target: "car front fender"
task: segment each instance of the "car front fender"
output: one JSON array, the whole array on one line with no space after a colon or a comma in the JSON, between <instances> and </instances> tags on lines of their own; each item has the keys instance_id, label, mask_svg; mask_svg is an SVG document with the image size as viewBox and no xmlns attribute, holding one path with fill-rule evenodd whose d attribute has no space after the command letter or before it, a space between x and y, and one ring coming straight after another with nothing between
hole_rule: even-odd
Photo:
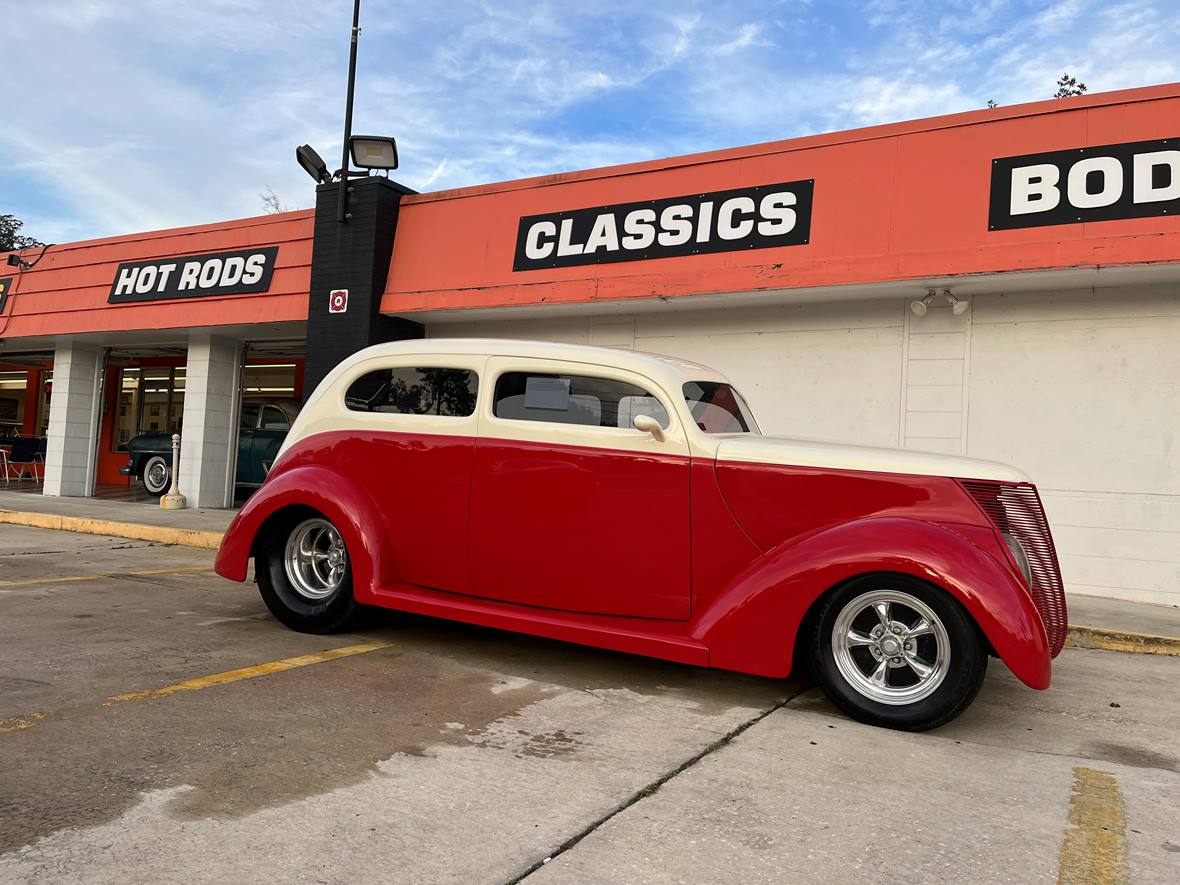
<instances>
[{"instance_id":1,"label":"car front fender","mask_svg":"<svg viewBox=\"0 0 1180 885\"><path fill-rule=\"evenodd\" d=\"M780 677L790 673L799 627L812 605L828 590L852 578L869 573L898 573L924 580L950 593L971 615L999 657L1020 680L1034 689L1048 688L1051 675L1051 658L1044 626L1026 587L1011 570L966 536L979 529L965 526L962 534L951 527L908 518L869 518L849 522L770 550L740 573L695 620L693 636L710 648L710 666Z\"/></svg>"},{"instance_id":2,"label":"car front fender","mask_svg":"<svg viewBox=\"0 0 1180 885\"><path fill-rule=\"evenodd\" d=\"M352 569L354 595L359 603L373 602L375 589L397 583L392 553L388 548L385 521L371 496L356 482L335 469L321 465L302 465L273 475L246 503L232 521L224 536L215 561L215 571L223 577L240 582L246 579L249 562L262 529L269 519L283 509L294 507L310 508L321 513L338 528L347 548Z\"/></svg>"}]
</instances>

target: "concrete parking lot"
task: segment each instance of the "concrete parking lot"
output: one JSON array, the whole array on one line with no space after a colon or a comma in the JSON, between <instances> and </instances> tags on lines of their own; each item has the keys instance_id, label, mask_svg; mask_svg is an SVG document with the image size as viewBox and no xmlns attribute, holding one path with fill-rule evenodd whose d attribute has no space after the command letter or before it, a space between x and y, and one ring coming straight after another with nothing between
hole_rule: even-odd
<instances>
[{"instance_id":1,"label":"concrete parking lot","mask_svg":"<svg viewBox=\"0 0 1180 885\"><path fill-rule=\"evenodd\" d=\"M469 883L800 882L1180 882L1180 659L1068 648L1058 660L1050 692L1029 692L994 661L979 700L959 721L933 733L913 736L860 726L839 715L804 680L776 681L702 670L433 620L381 613L354 634L318 638L289 632L271 619L251 585L233 585L212 574L212 551L0 525L0 877L2 882L456 882Z\"/></svg>"}]
</instances>

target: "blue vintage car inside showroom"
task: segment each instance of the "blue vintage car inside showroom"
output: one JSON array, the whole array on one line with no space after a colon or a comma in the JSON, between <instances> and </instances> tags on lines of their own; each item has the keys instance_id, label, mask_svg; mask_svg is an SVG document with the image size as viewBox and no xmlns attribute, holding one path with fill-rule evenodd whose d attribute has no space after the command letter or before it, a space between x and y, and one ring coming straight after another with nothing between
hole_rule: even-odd
<instances>
[{"instance_id":1,"label":"blue vintage car inside showroom","mask_svg":"<svg viewBox=\"0 0 1180 885\"><path fill-rule=\"evenodd\" d=\"M248 399L243 402L239 425L236 484L239 488L254 489L262 484L300 409L300 401L292 398ZM119 472L137 478L149 494L159 497L167 493L172 481L173 465L171 434L156 432L137 435L127 443L129 462Z\"/></svg>"}]
</instances>

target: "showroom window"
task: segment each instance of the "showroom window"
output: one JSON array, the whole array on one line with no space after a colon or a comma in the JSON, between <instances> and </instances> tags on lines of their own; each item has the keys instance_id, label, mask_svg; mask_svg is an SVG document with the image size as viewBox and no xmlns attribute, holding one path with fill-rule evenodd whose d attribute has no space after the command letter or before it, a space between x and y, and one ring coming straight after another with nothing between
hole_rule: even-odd
<instances>
[{"instance_id":1,"label":"showroom window","mask_svg":"<svg viewBox=\"0 0 1180 885\"><path fill-rule=\"evenodd\" d=\"M180 431L186 382L186 367L125 367L120 369L119 392L111 451L124 452L130 439L142 434L160 433L169 435Z\"/></svg>"},{"instance_id":2,"label":"showroom window","mask_svg":"<svg viewBox=\"0 0 1180 885\"><path fill-rule=\"evenodd\" d=\"M24 370L16 371L0 371L0 443L5 443L21 435L25 419L24 415L28 372Z\"/></svg>"},{"instance_id":3,"label":"showroom window","mask_svg":"<svg viewBox=\"0 0 1180 885\"><path fill-rule=\"evenodd\" d=\"M463 369L431 367L400 367L369 372L353 382L346 392L345 400L347 408L353 411L385 413L465 417L474 414L478 387L478 378L475 372Z\"/></svg>"},{"instance_id":4,"label":"showroom window","mask_svg":"<svg viewBox=\"0 0 1180 885\"><path fill-rule=\"evenodd\" d=\"M496 384L494 414L499 418L590 426L631 429L634 416L644 414L656 419L665 429L669 424L668 414L658 399L641 387L614 379L586 376L524 372L510 372L501 375Z\"/></svg>"}]
</instances>

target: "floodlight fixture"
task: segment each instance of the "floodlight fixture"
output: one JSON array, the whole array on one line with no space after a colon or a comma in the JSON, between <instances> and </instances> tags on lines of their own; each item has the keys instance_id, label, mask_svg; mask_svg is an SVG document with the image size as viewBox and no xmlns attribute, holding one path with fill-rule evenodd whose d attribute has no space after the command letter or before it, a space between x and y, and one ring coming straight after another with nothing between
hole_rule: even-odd
<instances>
[{"instance_id":1,"label":"floodlight fixture","mask_svg":"<svg viewBox=\"0 0 1180 885\"><path fill-rule=\"evenodd\" d=\"M353 164L359 168L383 170L393 170L398 168L398 157L396 141L393 137L352 135L349 140L350 153Z\"/></svg>"},{"instance_id":2,"label":"floodlight fixture","mask_svg":"<svg viewBox=\"0 0 1180 885\"><path fill-rule=\"evenodd\" d=\"M296 148L296 158L300 165L312 179L322 184L332 181L332 176L320 155L307 143Z\"/></svg>"},{"instance_id":3,"label":"floodlight fixture","mask_svg":"<svg viewBox=\"0 0 1180 885\"><path fill-rule=\"evenodd\" d=\"M911 301L909 305L910 310L917 316L922 316L926 314L929 306L934 297L934 292L930 290L922 299Z\"/></svg>"},{"instance_id":4,"label":"floodlight fixture","mask_svg":"<svg viewBox=\"0 0 1180 885\"><path fill-rule=\"evenodd\" d=\"M952 313L957 316L964 314L969 307L969 302L958 298L947 289L943 293L952 307Z\"/></svg>"}]
</instances>

